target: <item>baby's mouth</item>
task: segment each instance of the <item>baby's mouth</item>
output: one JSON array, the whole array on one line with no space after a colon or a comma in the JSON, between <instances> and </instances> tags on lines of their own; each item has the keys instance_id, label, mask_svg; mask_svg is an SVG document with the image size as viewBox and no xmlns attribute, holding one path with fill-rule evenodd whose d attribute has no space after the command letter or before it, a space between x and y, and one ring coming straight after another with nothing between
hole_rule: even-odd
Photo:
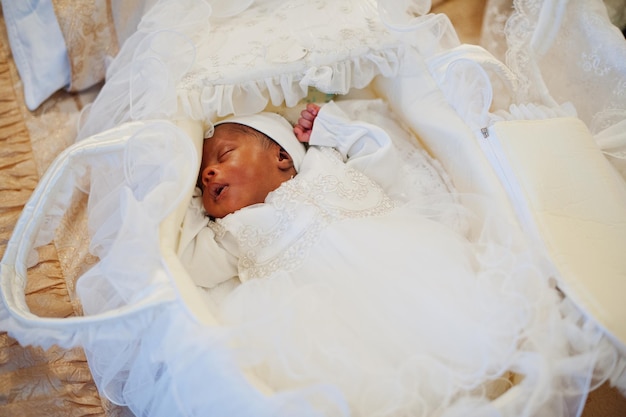
<instances>
[{"instance_id":1,"label":"baby's mouth","mask_svg":"<svg viewBox=\"0 0 626 417\"><path fill-rule=\"evenodd\" d=\"M210 187L210 193L214 200L217 200L222 194L228 186L224 184L212 184Z\"/></svg>"}]
</instances>

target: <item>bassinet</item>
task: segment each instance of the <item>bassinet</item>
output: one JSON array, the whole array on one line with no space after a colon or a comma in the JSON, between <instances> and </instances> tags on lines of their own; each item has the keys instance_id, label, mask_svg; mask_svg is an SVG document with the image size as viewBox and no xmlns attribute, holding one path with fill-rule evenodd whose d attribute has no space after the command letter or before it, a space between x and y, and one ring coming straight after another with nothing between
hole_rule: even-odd
<instances>
[{"instance_id":1,"label":"bassinet","mask_svg":"<svg viewBox=\"0 0 626 417\"><path fill-rule=\"evenodd\" d=\"M502 89L496 89L497 110L526 100L520 99L515 75L482 50L460 45L445 16L424 16L408 22L383 7L382 16L390 26L404 26L404 40L371 19L378 16L372 4L345 2L332 5L347 15L358 14L372 32L369 37L359 38L340 25L350 47L337 51L331 35L323 47L314 44L320 29L313 25L307 33L300 26L287 25L286 33L306 44L306 51L288 35L263 55L272 57L270 66L260 67L237 49L222 52L238 65L213 73L215 58L202 56L204 34L197 31L204 15L184 13L183 25L165 30L149 26L162 21L146 19L144 28L123 47L110 71L107 84L94 104L81 133L83 139L60 156L47 173L21 217L5 255L2 268L4 301L10 309L3 322L22 343L73 345L77 343L87 348L91 367L100 389L110 398L120 402L130 401L133 410L150 410L149 415L191 414L211 409L228 410L224 414L302 414L284 406L299 407L297 395L283 394L270 400L246 382L219 344L220 334L206 334L204 348L183 353L194 360L181 369L169 358L159 358L154 351L144 353L139 346L151 346L150 340L162 340L161 330L169 328L166 340L158 343L172 343L215 322L175 257L177 229L194 180L197 163L196 151L206 127L202 122L232 113L250 113L264 109L269 97L274 105L292 107L309 94L309 85L328 93L343 93L370 85L375 94L385 98L443 165L459 191L484 194L512 220L518 208L534 228L526 230L549 249L564 291L616 338L617 347L624 339L622 314L617 291L597 293L619 284L610 268L620 268L619 248L624 246L620 227L624 227L624 187L595 147L589 148L589 135L575 119L560 118L542 123L511 122L493 126L484 125L487 109L494 113L489 96L482 95L471 107L451 108L463 94L488 91L459 81L501 82ZM117 247L118 255L133 254L119 265L138 267L119 270L119 295L132 294L112 309L102 305L100 314L91 315L98 301L82 302L89 314L84 318L44 320L30 314L23 300L25 269L31 250L50 240L69 203L82 199L74 187L107 193L107 187L117 187L116 176L141 198L136 202L129 193L122 197L123 207L116 200L88 210L104 210L117 225L110 234L92 239L92 253L106 260L110 241L133 243L134 234L152 235L151 248ZM593 265L569 263L590 249L588 244L562 249L563 238L542 215L544 193L531 194L536 178L522 178L522 201L530 203L526 210L507 195L476 139L487 134L506 138L526 129L538 129L529 136L568 133L591 155L575 161L605 174L600 180L579 190L596 192L606 211L594 213L589 221L609 223L613 227L600 231L596 226L582 232L601 241L610 237L615 252L601 253L602 258L592 257ZM154 385L146 388L145 381L134 381L129 369L114 370L103 360L114 350L130 358L151 354L155 373ZM226 374L209 399L169 390L185 379L200 379L212 369ZM117 85L126 85L143 70L154 83L117 101ZM508 156L514 175L526 172L527 160L514 158L528 145L516 140ZM152 206L145 224L125 224L125 210L145 210ZM256 4L231 20L265 15L272 2ZM124 172L106 172L109 157L133 161ZM596 275L601 285L589 287L587 267L594 273L605 266L607 272ZM510 389L497 406L506 413L508 400L515 404L515 389ZM248 82L250 66L261 72L263 81ZM234 390L251 402L239 404L229 402ZM97 335L110 333L109 323L115 323L116 337L105 341ZM132 323L126 330L143 332L140 345L135 335L124 333L123 322ZM97 266L81 279L99 280ZM150 394L129 393L129 387L145 388ZM145 51L146 41L154 47L143 57L134 51ZM425 120L418 116L426 112L442 116ZM200 66L188 60L195 49ZM140 133L151 140L128 141ZM458 74L478 74L463 81ZM602 339L593 322L586 324ZM176 6L163 1L163 11ZM223 40L216 36L210 51ZM289 11L305 5L295 1ZM238 26L220 22L229 30ZM251 61L242 68L242 57ZM93 175L100 169L108 175ZM557 177L552 187L562 184ZM179 184L188 184L182 193Z\"/></svg>"}]
</instances>

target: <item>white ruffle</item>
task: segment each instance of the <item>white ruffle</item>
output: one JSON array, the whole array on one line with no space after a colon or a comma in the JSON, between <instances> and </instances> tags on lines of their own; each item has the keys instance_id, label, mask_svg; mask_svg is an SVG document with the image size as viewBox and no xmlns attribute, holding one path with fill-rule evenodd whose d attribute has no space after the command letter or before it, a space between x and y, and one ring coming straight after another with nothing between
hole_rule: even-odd
<instances>
[{"instance_id":1,"label":"white ruffle","mask_svg":"<svg viewBox=\"0 0 626 417\"><path fill-rule=\"evenodd\" d=\"M289 107L295 106L299 101L307 96L309 85L323 92L331 94L346 94L353 88L359 89L368 86L375 76L393 77L397 74L404 55L404 47L399 45L387 49L372 51L337 62L333 61L323 65L308 66L298 71L276 73L260 79L255 79L232 83L216 83L210 82L200 74L188 74L178 91L178 97L185 114L194 119L209 121L232 114L252 114L263 110L270 102L276 106L284 104Z\"/></svg>"}]
</instances>

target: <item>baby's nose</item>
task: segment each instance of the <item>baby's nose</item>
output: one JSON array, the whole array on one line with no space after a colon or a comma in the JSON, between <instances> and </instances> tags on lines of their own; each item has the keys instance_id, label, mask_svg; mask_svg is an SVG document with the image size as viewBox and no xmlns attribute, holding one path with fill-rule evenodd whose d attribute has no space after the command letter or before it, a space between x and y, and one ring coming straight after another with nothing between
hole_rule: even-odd
<instances>
[{"instance_id":1,"label":"baby's nose","mask_svg":"<svg viewBox=\"0 0 626 417\"><path fill-rule=\"evenodd\" d=\"M215 166L213 165L207 165L203 170L201 176L201 180L204 186L208 185L215 176L217 174L217 170Z\"/></svg>"}]
</instances>

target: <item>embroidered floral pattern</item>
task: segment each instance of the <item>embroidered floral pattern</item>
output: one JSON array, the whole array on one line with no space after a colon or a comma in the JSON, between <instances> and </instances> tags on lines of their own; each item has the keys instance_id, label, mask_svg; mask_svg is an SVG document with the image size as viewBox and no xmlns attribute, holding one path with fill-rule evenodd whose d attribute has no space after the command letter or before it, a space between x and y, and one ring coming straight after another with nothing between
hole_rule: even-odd
<instances>
[{"instance_id":1,"label":"embroidered floral pattern","mask_svg":"<svg viewBox=\"0 0 626 417\"><path fill-rule=\"evenodd\" d=\"M591 72L598 76L602 76L606 75L610 71L610 67L609 67L603 62L603 58L598 52L598 48L594 48L591 52L583 52L581 56L581 66L583 70L587 72Z\"/></svg>"},{"instance_id":2,"label":"embroidered floral pattern","mask_svg":"<svg viewBox=\"0 0 626 417\"><path fill-rule=\"evenodd\" d=\"M59 0L53 0L54 9L65 40L71 67L71 80L70 91L79 91L90 87L103 80L106 72L106 62L117 54L119 50L118 40L113 19L112 8L110 0L83 0L79 1Z\"/></svg>"}]
</instances>

